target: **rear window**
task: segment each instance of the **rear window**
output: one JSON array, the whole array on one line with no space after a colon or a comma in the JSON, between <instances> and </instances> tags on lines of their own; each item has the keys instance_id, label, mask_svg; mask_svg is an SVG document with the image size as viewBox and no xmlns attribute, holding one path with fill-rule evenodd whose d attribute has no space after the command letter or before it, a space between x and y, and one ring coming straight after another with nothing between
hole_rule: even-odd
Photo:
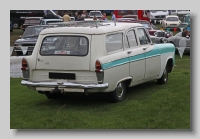
<instances>
[{"instance_id":1,"label":"rear window","mask_svg":"<svg viewBox=\"0 0 200 139\"><path fill-rule=\"evenodd\" d=\"M47 37L43 40L42 45L40 50L40 54L43 55L61 55L78 56L86 56L88 52L88 49L89 43L87 38L83 36L50 36L48 37Z\"/></svg>"},{"instance_id":2,"label":"rear window","mask_svg":"<svg viewBox=\"0 0 200 139\"><path fill-rule=\"evenodd\" d=\"M116 33L118 34L107 35L106 38L106 49L108 53L111 52L116 51L122 49L123 43L123 34L121 33Z\"/></svg>"}]
</instances>

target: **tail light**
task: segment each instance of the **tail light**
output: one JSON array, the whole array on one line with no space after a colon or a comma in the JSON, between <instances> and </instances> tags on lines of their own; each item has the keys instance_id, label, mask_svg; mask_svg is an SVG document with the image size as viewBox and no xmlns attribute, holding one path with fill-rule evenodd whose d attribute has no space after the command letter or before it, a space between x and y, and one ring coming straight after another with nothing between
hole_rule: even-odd
<instances>
[{"instance_id":1,"label":"tail light","mask_svg":"<svg viewBox=\"0 0 200 139\"><path fill-rule=\"evenodd\" d=\"M95 67L96 69L95 70L97 78L99 84L102 84L103 82L104 76L104 72L102 68L102 66L100 62L100 61L97 60L95 63Z\"/></svg>"},{"instance_id":2,"label":"tail light","mask_svg":"<svg viewBox=\"0 0 200 139\"><path fill-rule=\"evenodd\" d=\"M22 60L22 67L21 68L23 76L24 79L28 79L29 77L29 69L27 61L24 57Z\"/></svg>"}]
</instances>

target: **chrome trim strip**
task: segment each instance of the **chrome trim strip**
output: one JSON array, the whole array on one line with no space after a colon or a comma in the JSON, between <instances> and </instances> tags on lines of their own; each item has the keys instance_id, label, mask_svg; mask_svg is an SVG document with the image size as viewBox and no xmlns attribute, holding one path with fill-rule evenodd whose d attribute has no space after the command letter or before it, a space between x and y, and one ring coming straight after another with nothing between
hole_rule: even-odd
<instances>
[{"instance_id":1,"label":"chrome trim strip","mask_svg":"<svg viewBox=\"0 0 200 139\"><path fill-rule=\"evenodd\" d=\"M59 86L59 88L66 88L64 87L71 88L76 88L91 89L104 89L108 88L109 84L108 86L108 83L100 84L83 84L71 83L67 82L69 83L64 82L60 83L62 82L34 82L23 80L22 79L21 84L24 85L31 87L55 87Z\"/></svg>"}]
</instances>

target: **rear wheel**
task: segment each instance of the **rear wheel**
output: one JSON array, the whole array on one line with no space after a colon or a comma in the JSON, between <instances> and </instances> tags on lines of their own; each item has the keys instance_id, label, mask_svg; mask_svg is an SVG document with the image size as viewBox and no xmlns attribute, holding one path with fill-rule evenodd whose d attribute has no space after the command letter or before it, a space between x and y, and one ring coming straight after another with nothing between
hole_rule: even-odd
<instances>
[{"instance_id":1,"label":"rear wheel","mask_svg":"<svg viewBox=\"0 0 200 139\"><path fill-rule=\"evenodd\" d=\"M166 84L168 80L168 74L167 67L165 67L162 77L159 79L157 79L158 84Z\"/></svg>"},{"instance_id":2,"label":"rear wheel","mask_svg":"<svg viewBox=\"0 0 200 139\"><path fill-rule=\"evenodd\" d=\"M122 82L118 83L118 84L116 88L113 92L110 93L111 97L111 101L115 103L122 101L124 99L126 92L126 83L125 82Z\"/></svg>"}]
</instances>

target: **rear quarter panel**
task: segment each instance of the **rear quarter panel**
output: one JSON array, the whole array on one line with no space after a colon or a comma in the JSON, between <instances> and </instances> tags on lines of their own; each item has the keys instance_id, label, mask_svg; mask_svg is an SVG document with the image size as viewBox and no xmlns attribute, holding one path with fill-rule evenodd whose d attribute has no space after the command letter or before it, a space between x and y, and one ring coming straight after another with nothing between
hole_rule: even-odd
<instances>
[{"instance_id":1,"label":"rear quarter panel","mask_svg":"<svg viewBox=\"0 0 200 139\"><path fill-rule=\"evenodd\" d=\"M164 43L166 44L154 44L158 47L159 47L161 55L161 70L159 75L159 79L162 75L164 70L169 59L172 59L173 60L173 64L172 64L174 67L175 63L175 46L173 44L169 43Z\"/></svg>"}]
</instances>

